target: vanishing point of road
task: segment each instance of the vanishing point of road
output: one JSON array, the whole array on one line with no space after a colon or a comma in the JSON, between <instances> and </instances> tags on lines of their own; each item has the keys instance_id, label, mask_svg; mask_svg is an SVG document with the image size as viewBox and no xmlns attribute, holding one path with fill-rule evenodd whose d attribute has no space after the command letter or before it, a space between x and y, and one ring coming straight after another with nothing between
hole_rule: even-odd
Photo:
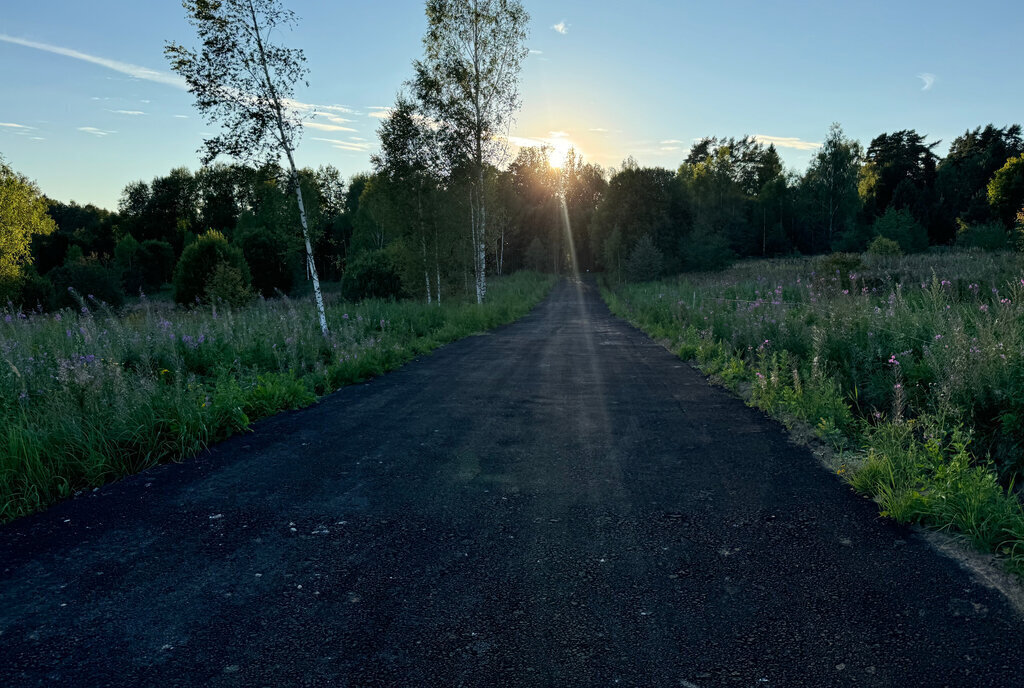
<instances>
[{"instance_id":1,"label":"vanishing point of road","mask_svg":"<svg viewBox=\"0 0 1024 688\"><path fill-rule=\"evenodd\" d=\"M857 496L774 423L718 388L639 332L609 314L593 286L563 282L528 317L493 332L456 342L395 372L333 394L312 408L273 417L185 463L158 467L0 528L0 686L31 686L699 686L783 687L788 686L1024 686L1024 622L1005 598L913 533L879 518L874 504Z\"/></svg>"}]
</instances>

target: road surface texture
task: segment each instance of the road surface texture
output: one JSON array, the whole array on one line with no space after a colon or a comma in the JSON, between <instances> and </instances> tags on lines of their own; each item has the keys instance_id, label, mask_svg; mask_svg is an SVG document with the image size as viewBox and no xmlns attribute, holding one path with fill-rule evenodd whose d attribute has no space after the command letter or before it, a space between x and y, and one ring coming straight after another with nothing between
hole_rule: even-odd
<instances>
[{"instance_id":1,"label":"road surface texture","mask_svg":"<svg viewBox=\"0 0 1024 688\"><path fill-rule=\"evenodd\" d=\"M740 686L746 688L797 686L1024 686L1024 623L1005 600L908 531L879 519L875 505L855 495L770 420L718 388L639 332L610 315L594 287L563 283L533 313L512 326L454 343L391 374L332 395L314 407L268 419L190 462L159 467L0 528L0 686L19 686Z\"/></svg>"}]
</instances>

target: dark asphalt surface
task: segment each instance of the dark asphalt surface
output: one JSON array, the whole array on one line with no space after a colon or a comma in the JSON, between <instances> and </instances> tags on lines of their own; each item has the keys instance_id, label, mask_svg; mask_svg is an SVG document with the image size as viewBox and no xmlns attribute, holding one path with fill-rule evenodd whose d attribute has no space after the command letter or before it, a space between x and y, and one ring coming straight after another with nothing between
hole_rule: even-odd
<instances>
[{"instance_id":1,"label":"dark asphalt surface","mask_svg":"<svg viewBox=\"0 0 1024 688\"><path fill-rule=\"evenodd\" d=\"M854 495L805 449L792 445L778 425L718 388L637 331L610 315L594 289L563 283L532 314L512 326L457 342L388 376L335 393L313 408L268 419L190 462L157 468L0 528L0 686L745 686L1024 686L1024 623L1005 601L908 531L878 519L875 505Z\"/></svg>"}]
</instances>

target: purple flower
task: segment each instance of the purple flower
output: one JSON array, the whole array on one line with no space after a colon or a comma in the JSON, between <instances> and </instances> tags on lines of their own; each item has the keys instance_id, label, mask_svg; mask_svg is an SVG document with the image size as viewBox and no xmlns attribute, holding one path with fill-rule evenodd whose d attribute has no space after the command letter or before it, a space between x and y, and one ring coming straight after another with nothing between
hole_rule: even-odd
<instances>
[{"instance_id":1,"label":"purple flower","mask_svg":"<svg viewBox=\"0 0 1024 688\"><path fill-rule=\"evenodd\" d=\"M988 312L989 308L990 307L986 304L981 304L978 309L982 312Z\"/></svg>"},{"instance_id":2,"label":"purple flower","mask_svg":"<svg viewBox=\"0 0 1024 688\"><path fill-rule=\"evenodd\" d=\"M890 364L898 366L900 365L899 361L896 358L895 354L892 354L888 362Z\"/></svg>"},{"instance_id":3,"label":"purple flower","mask_svg":"<svg viewBox=\"0 0 1024 688\"><path fill-rule=\"evenodd\" d=\"M343 320L348 320L349 318L349 316L346 312L342 317Z\"/></svg>"},{"instance_id":4,"label":"purple flower","mask_svg":"<svg viewBox=\"0 0 1024 688\"><path fill-rule=\"evenodd\" d=\"M5 317L5 322L9 322L8 323L12 321L12 319L11 315L7 314Z\"/></svg>"}]
</instances>

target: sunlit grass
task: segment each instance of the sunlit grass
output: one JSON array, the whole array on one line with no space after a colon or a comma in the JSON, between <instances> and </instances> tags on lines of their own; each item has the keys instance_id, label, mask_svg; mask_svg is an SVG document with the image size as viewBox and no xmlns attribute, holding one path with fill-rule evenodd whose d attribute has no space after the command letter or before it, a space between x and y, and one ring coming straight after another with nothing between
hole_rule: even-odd
<instances>
[{"instance_id":1,"label":"sunlit grass","mask_svg":"<svg viewBox=\"0 0 1024 688\"><path fill-rule=\"evenodd\" d=\"M120 315L87 300L80 310L41 315L7 311L0 313L0 521L30 513L72 493L163 462L191 456L209 444L243 430L254 420L283 410L302 407L343 386L385 372L450 341L512 321L528 312L549 291L554 279L526 272L493 280L484 306L452 300L439 307L415 302L366 301L357 305L336 301L328 303L331 339L322 338L311 302L273 299L236 310L222 307L182 312L164 304L143 303Z\"/></svg>"}]
</instances>

